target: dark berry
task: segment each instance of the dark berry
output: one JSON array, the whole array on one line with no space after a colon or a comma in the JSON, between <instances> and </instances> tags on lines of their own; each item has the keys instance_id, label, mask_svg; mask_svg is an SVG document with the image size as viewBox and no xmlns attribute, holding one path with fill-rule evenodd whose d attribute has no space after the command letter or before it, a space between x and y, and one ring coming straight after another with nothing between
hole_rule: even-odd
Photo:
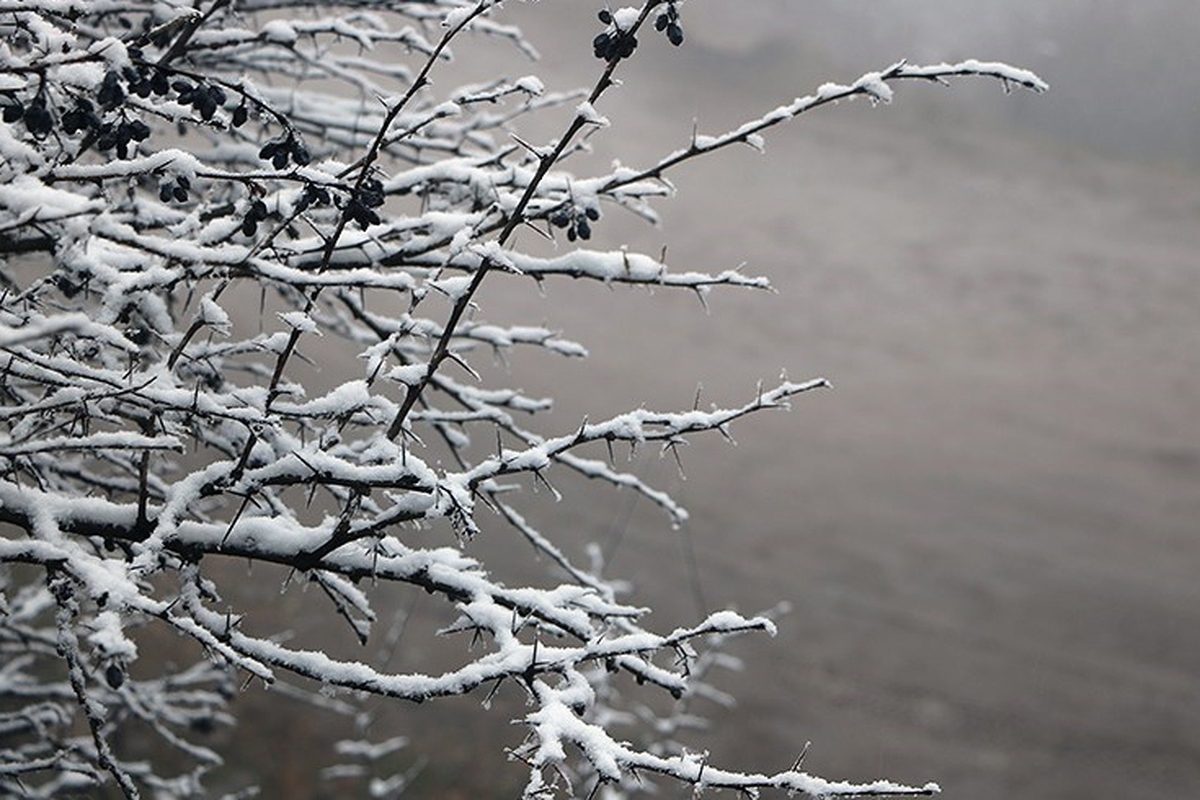
<instances>
[{"instance_id":1,"label":"dark berry","mask_svg":"<svg viewBox=\"0 0 1200 800\"><path fill-rule=\"evenodd\" d=\"M62 274L56 274L53 279L56 287L68 299L75 297L84 287L79 283L74 281Z\"/></svg>"},{"instance_id":2,"label":"dark berry","mask_svg":"<svg viewBox=\"0 0 1200 800\"><path fill-rule=\"evenodd\" d=\"M248 119L248 110L245 104L243 104L236 107L232 113L231 118L231 124L235 127L239 127L245 123Z\"/></svg>"},{"instance_id":3,"label":"dark berry","mask_svg":"<svg viewBox=\"0 0 1200 800\"><path fill-rule=\"evenodd\" d=\"M150 136L151 130L147 124L141 120L134 120L129 123L129 131L131 138L138 141L142 141Z\"/></svg>"},{"instance_id":4,"label":"dark berry","mask_svg":"<svg viewBox=\"0 0 1200 800\"><path fill-rule=\"evenodd\" d=\"M114 71L106 73L96 97L102 108L109 109L115 108L125 100L125 92L121 85L118 74Z\"/></svg>"},{"instance_id":5,"label":"dark berry","mask_svg":"<svg viewBox=\"0 0 1200 800\"><path fill-rule=\"evenodd\" d=\"M24 123L29 132L37 136L46 136L53 130L54 121L52 116L43 101L39 98L30 103L24 110Z\"/></svg>"},{"instance_id":6,"label":"dark berry","mask_svg":"<svg viewBox=\"0 0 1200 800\"><path fill-rule=\"evenodd\" d=\"M375 208L384 204L385 198L382 182L375 178L367 178L363 183L358 194L358 200L365 206L369 208Z\"/></svg>"},{"instance_id":7,"label":"dark berry","mask_svg":"<svg viewBox=\"0 0 1200 800\"><path fill-rule=\"evenodd\" d=\"M23 105L17 102L4 107L2 115L3 121L7 123L13 123L21 119L24 115L25 109Z\"/></svg>"},{"instance_id":8,"label":"dark berry","mask_svg":"<svg viewBox=\"0 0 1200 800\"><path fill-rule=\"evenodd\" d=\"M297 140L294 141L291 153L292 159L297 166L307 166L311 161L311 156L306 146Z\"/></svg>"},{"instance_id":9,"label":"dark berry","mask_svg":"<svg viewBox=\"0 0 1200 800\"><path fill-rule=\"evenodd\" d=\"M162 70L155 70L151 79L151 88L154 94L161 96L166 94L170 91L170 86L168 76L166 72Z\"/></svg>"},{"instance_id":10,"label":"dark berry","mask_svg":"<svg viewBox=\"0 0 1200 800\"><path fill-rule=\"evenodd\" d=\"M594 38L593 43L593 48L595 56L599 58L607 58L611 38L608 33L601 33Z\"/></svg>"},{"instance_id":11,"label":"dark berry","mask_svg":"<svg viewBox=\"0 0 1200 800\"><path fill-rule=\"evenodd\" d=\"M601 9L598 14L598 17L601 22L607 25L613 23L613 18L610 11L606 8L607 9Z\"/></svg>"},{"instance_id":12,"label":"dark berry","mask_svg":"<svg viewBox=\"0 0 1200 800\"><path fill-rule=\"evenodd\" d=\"M64 131L67 135L71 135L85 128L86 126L83 115L77 108L65 113L62 117L61 121Z\"/></svg>"},{"instance_id":13,"label":"dark berry","mask_svg":"<svg viewBox=\"0 0 1200 800\"><path fill-rule=\"evenodd\" d=\"M319 205L329 205L331 201L330 194L327 189L320 187L311 187L308 188L313 188L313 200Z\"/></svg>"},{"instance_id":14,"label":"dark berry","mask_svg":"<svg viewBox=\"0 0 1200 800\"><path fill-rule=\"evenodd\" d=\"M373 224L377 224L382 220L376 212L362 204L360 200L356 198L351 198L347 204L346 208L346 212L350 218L356 222L361 228L366 228Z\"/></svg>"},{"instance_id":15,"label":"dark berry","mask_svg":"<svg viewBox=\"0 0 1200 800\"><path fill-rule=\"evenodd\" d=\"M194 102L195 108L199 111L201 118L205 121L210 121L216 113L217 105L211 93L203 91L197 91L194 96Z\"/></svg>"},{"instance_id":16,"label":"dark berry","mask_svg":"<svg viewBox=\"0 0 1200 800\"><path fill-rule=\"evenodd\" d=\"M114 690L119 688L123 685L125 678L124 672L117 664L110 664L105 671L105 679L108 685Z\"/></svg>"}]
</instances>

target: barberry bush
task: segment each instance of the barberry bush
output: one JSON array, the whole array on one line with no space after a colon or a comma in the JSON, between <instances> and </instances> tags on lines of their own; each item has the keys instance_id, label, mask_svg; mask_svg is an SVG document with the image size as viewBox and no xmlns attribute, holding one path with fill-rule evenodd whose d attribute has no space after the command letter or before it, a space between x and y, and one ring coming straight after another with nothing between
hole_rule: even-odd
<instances>
[{"instance_id":1,"label":"barberry bush","mask_svg":"<svg viewBox=\"0 0 1200 800\"><path fill-rule=\"evenodd\" d=\"M224 758L204 737L238 719L238 692L248 684L307 687L316 702L350 708L367 697L414 703L470 693L517 692L529 704L504 749L525 778L524 797L629 795L663 779L754 795L767 788L817 797L932 794L937 785L827 781L794 766L769 774L720 767L684 746L696 699L709 698L714 652L730 634L773 631L773 621L720 610L673 631L649 630L644 608L568 535L543 530L522 512L521 488L569 485L573 475L643 496L679 524L687 511L611 455L615 446L672 448L825 385L820 379L749 388L743 405L655 412L644 408L551 431L542 421L551 401L481 379L471 363L481 354L533 347L579 358L585 347L541 326L488 323L488 284L571 279L696 292L769 286L738 271L673 271L658 256L582 244L603 238L604 215L628 212L654 223L654 203L671 197L668 173L706 154L740 145L762 150L767 129L852 97L887 103L897 83L980 75L1040 92L1037 76L999 63L895 64L846 84L827 84L719 136L681 135L682 146L649 164L573 176L562 163L608 127L601 101L624 80L636 80L638 48L684 45L684 0L648 0L639 7L597 9L590 88L549 87L536 77L481 75L473 85L444 89L431 82L453 51L486 37L535 53L496 0L205 0L192 4L137 0L0 0L0 767L0 793L38 798L99 791L130 797L206 797ZM373 635L373 594L388 583L419 587L446 603L445 633L468 634L458 665L399 673L369 659L292 645L251 606L238 607L229 560L277 568L282 580L320 587L330 616L363 644ZM507 586L471 553L477 538L517 537L548 564L554 578L536 586ZM357 360L357 377L333 386L306 368L306 349ZM144 652L151 630L173 630L200 657L189 667ZM557 137L534 142L522 125L532 117L561 120ZM343 745L344 753L391 753L398 740ZM403 778L373 781L364 790L381 797L403 789ZM130 729L162 748L129 752ZM636 693L661 691L675 704L646 705Z\"/></svg>"}]
</instances>

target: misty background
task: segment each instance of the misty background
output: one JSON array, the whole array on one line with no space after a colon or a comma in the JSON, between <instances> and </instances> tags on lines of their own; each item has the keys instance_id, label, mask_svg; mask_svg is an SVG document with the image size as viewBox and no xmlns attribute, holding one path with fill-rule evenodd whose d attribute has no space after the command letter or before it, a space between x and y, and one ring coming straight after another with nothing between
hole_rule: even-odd
<instances>
[{"instance_id":1,"label":"misty background","mask_svg":"<svg viewBox=\"0 0 1200 800\"><path fill-rule=\"evenodd\" d=\"M585 362L522 351L491 377L559 402L542 429L555 433L641 405L666 410L689 408L700 384L703 403L742 403L779 375L829 378L834 389L797 398L793 412L758 416L733 427L738 446L704 439L681 451L684 471L651 453L632 467L683 502L694 517L683 531L630 497L567 481L562 502L531 494L529 515L575 554L593 540L609 555L607 574L630 578L660 628L695 620L704 606L756 611L790 603L775 640L745 638L733 648L747 666L717 683L739 700L693 741L717 762L760 771L785 769L811 740L805 767L828 778L936 781L955 800L1200 796L1200 292L1200 6L1190 0L1006 0L1002 3L955 0L706 0L683 5L684 47L649 34L599 109L614 125L592 137L594 153L567 165L580 175L616 159L638 166L687 143L692 132L718 134L832 80L845 83L897 61L1001 60L1037 71L1052 87L1043 97L980 80L899 87L894 104L842 103L770 131L765 156L743 148L690 163L669 176L679 190L656 229L607 208L592 245L667 252L672 268L768 275L777 293L715 292L706 311L691 295L498 280L479 294L480 315L500 323L545 323L591 349ZM522 707L515 694L481 715L477 697L384 711L382 718L433 757L414 792L440 797L511 796L524 770L493 758ZM535 73L553 90L593 84L600 66L589 51L598 3L507 3L496 15L524 27L543 54L533 65L502 43L471 42L436 86ZM473 551L520 578L528 554L501 525L487 523ZM408 632L391 666L418 669L434 647ZM562 131L571 113L564 109L518 131L535 143ZM413 632L426 606L420 596L397 600L413 610ZM687 797L687 788L665 785L664 797Z\"/></svg>"}]
</instances>

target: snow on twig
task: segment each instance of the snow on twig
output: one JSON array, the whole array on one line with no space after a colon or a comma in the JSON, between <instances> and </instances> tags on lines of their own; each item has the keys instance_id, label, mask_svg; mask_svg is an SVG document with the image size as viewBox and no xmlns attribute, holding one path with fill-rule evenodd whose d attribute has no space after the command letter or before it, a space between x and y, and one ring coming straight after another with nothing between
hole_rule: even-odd
<instances>
[{"instance_id":1,"label":"snow on twig","mask_svg":"<svg viewBox=\"0 0 1200 800\"><path fill-rule=\"evenodd\" d=\"M337 713L355 714L360 694L418 702L484 688L527 695L526 740L508 751L529 767L527 798L603 783L617 792L650 772L702 788L777 789L820 797L931 794L937 786L825 781L794 769L772 775L720 769L675 741L700 722L694 701L726 698L706 677L729 636L775 632L771 618L718 611L664 633L653 630L626 584L579 560L576 542L527 518L520 486L533 482L572 503L572 479L591 479L645 498L681 526L689 514L669 492L596 452L615 443L677 447L827 384L784 381L733 407L661 412L639 409L549 433L544 420L553 400L506 386L472 360L534 349L582 359L588 347L547 323L494 319L488 291L494 282L581 281L696 291L770 288L769 281L723 265L674 265L611 241L605 215L623 209L652 223L673 190L666 176L682 163L736 143L762 149L766 129L846 98L890 102L896 82L977 75L1041 92L1046 86L1032 73L995 62L891 66L845 85L830 84L717 137L701 136L642 170L619 166L582 176L569 169L592 135L613 135L606 96L656 34L683 45L684 3L668 0L603 10L592 44L596 79L585 89L561 89L533 75L482 75L459 87L444 72L453 51L486 36L537 53L492 0L237 0L208 0L188 8L144 0L0 0L0 441L0 564L0 622L0 793L50 797L114 784L124 796L200 797L222 754L196 737L234 719L236 685L253 679ZM378 584L418 588L439 600L445 635L466 634L474 647L456 663L401 669L288 640L216 565L232 559L311 585L359 644L374 635ZM507 585L473 554L473 538L515 534L549 562L556 577L545 585ZM143 624L167 628L196 646L196 664L159 675L130 632ZM175 776L165 763L127 759L122 732L135 724L189 764ZM665 720L617 690L611 674L662 690L681 704ZM657 737L637 746L615 738L611 728L635 720ZM380 760L403 742L390 738L345 754ZM539 141L526 120L559 114L557 134ZM330 776L366 775L367 765L340 765ZM392 776L378 791L399 792L404 776ZM286 681L314 681L317 693Z\"/></svg>"}]
</instances>

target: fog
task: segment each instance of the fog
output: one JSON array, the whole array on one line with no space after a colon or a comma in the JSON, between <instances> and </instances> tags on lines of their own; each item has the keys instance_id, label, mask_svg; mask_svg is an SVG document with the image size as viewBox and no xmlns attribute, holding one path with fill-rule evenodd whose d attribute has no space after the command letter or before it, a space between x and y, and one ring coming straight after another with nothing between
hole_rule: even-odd
<instances>
[{"instance_id":1,"label":"fog","mask_svg":"<svg viewBox=\"0 0 1200 800\"><path fill-rule=\"evenodd\" d=\"M874 2L763 0L740 4L717 1L692 4L689 15L710 24L696 27L703 44L725 52L746 52L775 42L813 50L843 69L907 58L912 61L951 60L967 56L1015 61L1036 70L1056 88L1052 104L1022 98L996 107L979 103L980 91L966 90L973 111L1078 144L1130 155L1200 162L1200 37L1200 6L1186 0L1149 0L1132 4L1121 0L1020 0L965 2L957 0L881 0Z\"/></svg>"},{"instance_id":2,"label":"fog","mask_svg":"<svg viewBox=\"0 0 1200 800\"><path fill-rule=\"evenodd\" d=\"M557 426L639 405L685 407L701 383L706 400L733 402L785 369L793 379L825 375L835 389L799 400L793 413L745 422L735 430L739 446L700 442L683 453L685 481L669 461L647 460L640 469L688 503L695 521L678 533L648 509L571 485L541 512L576 545L599 539L614 553L611 571L635 579L639 597L662 605L665 621L693 618L697 601L756 610L785 600L794 606L775 641L746 643L747 670L725 684L742 702L698 742L720 760L765 770L785 766L810 739L809 767L829 776L941 781L947 797L978 800L1200 795L1200 648L1191 632L1200 627L1200 278L1194 266L1200 247L1199 7L1186 2L810 2L712 2L685 6L686 46L676 51L649 40L601 109L615 124L593 140L597 159L642 163L685 142L694 127L713 134L830 80L845 81L898 60L998 59L1034 68L1053 85L1048 95L1005 94L993 83L903 87L892 106L842 105L773 132L765 156L731 152L679 171L659 230L608 213L598 232L602 246L668 247L676 268L719 269L747 262L747 271L772 277L778 295L722 294L706 313L693 299L550 284L542 297L523 287L496 287L484 311L511 321L527 315L579 337L594 353L585 365L517 359L508 379L532 391L558 394ZM589 4L543 3L509 9L545 50L541 75L582 84L595 72L586 48L595 25Z\"/></svg>"},{"instance_id":3,"label":"fog","mask_svg":"<svg viewBox=\"0 0 1200 800\"><path fill-rule=\"evenodd\" d=\"M532 393L560 398L546 424L556 433L631 407L688 408L701 384L703 402L741 402L764 380L825 376L834 389L798 399L793 411L745 421L733 429L739 445L701 440L682 452L683 471L651 455L633 467L688 505L694 521L681 532L639 503L567 481L564 501L529 496L530 514L574 552L597 540L611 556L608 573L633 578L637 601L658 606L663 626L695 619L699 605L754 611L789 602L777 639L745 641L746 670L720 683L741 701L695 741L717 762L764 770L785 768L811 739L807 768L831 778L939 781L949 799L982 800L1200 796L1200 541L1200 90L1200 7L1193 2L884 0L705 0L684 6L685 46L677 50L649 35L600 109L614 124L593 138L594 161L642 164L685 143L693 130L716 134L830 80L846 81L896 60L1000 59L1037 70L1053 87L1048 95L1011 94L990 82L902 86L892 106L845 103L771 132L765 155L729 151L674 173L678 197L662 205L664 225L653 229L607 208L592 244L667 250L674 269L743 269L770 277L778 293L717 292L707 312L694 298L555 283L493 282L479 295L480 315L496 322L542 322L589 346L586 363L520 353L490 374ZM463 52L450 81L537 72L552 90L591 83L598 69L588 45L597 28L593 3L544 2L506 5L501 16L528 27L544 58L533 66L501 44ZM491 714L440 703L387 717L420 748L440 745L435 767L466 797L507 790L522 770L480 760L517 735L507 723L521 708L500 701ZM471 548L516 572L511 532L491 523ZM413 637L398 649L397 667L418 668L425 646ZM545 128L519 129L532 142L555 134L566 117L550 115Z\"/></svg>"}]
</instances>

